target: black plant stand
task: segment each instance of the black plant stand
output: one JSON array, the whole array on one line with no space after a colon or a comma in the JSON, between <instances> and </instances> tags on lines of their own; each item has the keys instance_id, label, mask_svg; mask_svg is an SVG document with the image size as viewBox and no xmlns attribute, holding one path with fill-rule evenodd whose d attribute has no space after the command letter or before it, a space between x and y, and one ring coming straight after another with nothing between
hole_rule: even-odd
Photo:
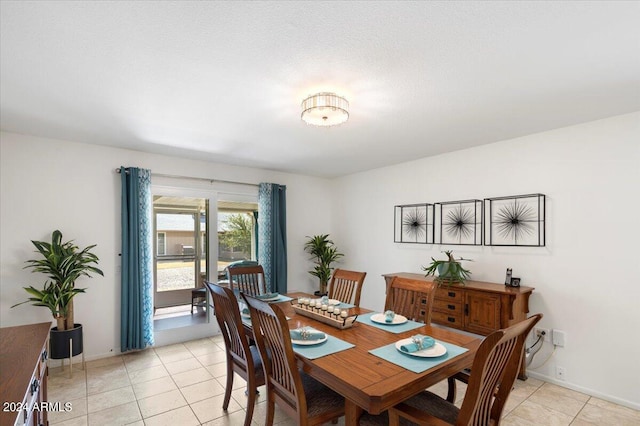
<instances>
[{"instance_id":1,"label":"black plant stand","mask_svg":"<svg viewBox=\"0 0 640 426\"><path fill-rule=\"evenodd\" d=\"M62 366L64 369L64 359L69 358L69 373L71 378L72 372L73 357L82 354L82 366L83 370L85 362L83 348L83 330L81 324L75 324L73 329L59 331L55 326L50 331L50 343L49 357L52 359L62 359Z\"/></svg>"}]
</instances>

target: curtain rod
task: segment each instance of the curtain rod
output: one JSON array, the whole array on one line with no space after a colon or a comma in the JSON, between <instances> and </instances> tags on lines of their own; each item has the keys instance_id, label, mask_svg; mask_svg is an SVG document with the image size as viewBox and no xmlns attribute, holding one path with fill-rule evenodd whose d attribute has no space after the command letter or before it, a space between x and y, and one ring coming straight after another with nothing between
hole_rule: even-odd
<instances>
[{"instance_id":1,"label":"curtain rod","mask_svg":"<svg viewBox=\"0 0 640 426\"><path fill-rule=\"evenodd\" d=\"M260 185L250 183L235 181L216 179L196 177L183 176L166 174L155 173L151 173L152 176L168 178L180 179L201 181L205 181L211 184L216 183L214 182L223 183L236 184L257 187ZM120 173L122 172L121 168L115 169L116 173ZM128 172L125 168L125 173L129 173Z\"/></svg>"}]
</instances>

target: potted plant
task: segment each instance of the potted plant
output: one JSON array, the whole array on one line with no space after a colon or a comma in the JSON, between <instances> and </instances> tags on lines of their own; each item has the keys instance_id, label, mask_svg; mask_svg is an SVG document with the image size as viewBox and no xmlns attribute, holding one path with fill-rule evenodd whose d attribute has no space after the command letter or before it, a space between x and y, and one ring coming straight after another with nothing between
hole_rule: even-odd
<instances>
[{"instance_id":1,"label":"potted plant","mask_svg":"<svg viewBox=\"0 0 640 426\"><path fill-rule=\"evenodd\" d=\"M451 250L442 252L447 255L447 260L436 260L432 257L432 263L427 267L421 267L426 272L425 276L433 276L437 270L438 276L434 279L438 284L445 283L449 284L454 283L460 283L464 284L465 280L467 280L472 273L468 270L463 268L460 262L464 260L469 261L473 261L470 259L465 259L461 257L459 259L455 259Z\"/></svg>"},{"instance_id":2,"label":"potted plant","mask_svg":"<svg viewBox=\"0 0 640 426\"><path fill-rule=\"evenodd\" d=\"M30 268L34 272L41 272L48 276L42 289L38 289L33 286L24 287L25 291L32 296L27 300L12 306L12 308L29 302L34 306L42 306L49 309L53 317L57 322L57 326L52 329L50 341L51 345L51 358L65 358L69 356L69 339L73 338L73 357L82 351L82 333L81 324L74 324L73 305L73 299L77 294L86 292L84 288L75 288L75 281L82 276L91 277L91 273L103 276L103 272L95 266L99 260L97 256L90 251L96 246L91 245L81 250L71 241L62 242L62 233L56 229L52 234L51 242L31 241L42 258L27 260L25 268ZM56 353L55 347L60 347L61 352Z\"/></svg>"},{"instance_id":3,"label":"potted plant","mask_svg":"<svg viewBox=\"0 0 640 426\"><path fill-rule=\"evenodd\" d=\"M333 268L331 265L344 255L338 252L333 242L329 238L329 234L317 235L311 237L307 236L308 240L305 244L304 248L307 253L311 254L315 265L314 269L308 272L312 275L316 276L319 280L319 290L316 294L321 295L325 295L327 291L327 284L331 276Z\"/></svg>"}]
</instances>

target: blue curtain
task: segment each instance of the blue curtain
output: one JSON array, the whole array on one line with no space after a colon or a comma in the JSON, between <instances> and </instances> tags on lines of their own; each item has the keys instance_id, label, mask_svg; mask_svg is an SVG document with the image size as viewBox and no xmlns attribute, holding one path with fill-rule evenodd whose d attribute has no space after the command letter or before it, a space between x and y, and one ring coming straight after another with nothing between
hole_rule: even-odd
<instances>
[{"instance_id":1,"label":"blue curtain","mask_svg":"<svg viewBox=\"0 0 640 426\"><path fill-rule=\"evenodd\" d=\"M274 291L283 294L287 292L287 258L286 235L286 186L269 183L260 183L258 199L258 259L264 270L267 289L270 293Z\"/></svg>"},{"instance_id":2,"label":"blue curtain","mask_svg":"<svg viewBox=\"0 0 640 426\"><path fill-rule=\"evenodd\" d=\"M138 350L154 344L153 329L152 237L151 189L150 170L135 168L127 168L121 167L122 199L121 222L122 231L121 266L121 351Z\"/></svg>"}]
</instances>

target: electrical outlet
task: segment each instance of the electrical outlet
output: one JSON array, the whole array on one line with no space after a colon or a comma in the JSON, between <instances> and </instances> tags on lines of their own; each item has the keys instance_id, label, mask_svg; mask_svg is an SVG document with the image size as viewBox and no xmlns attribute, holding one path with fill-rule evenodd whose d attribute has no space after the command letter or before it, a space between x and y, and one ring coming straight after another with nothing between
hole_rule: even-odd
<instances>
[{"instance_id":1,"label":"electrical outlet","mask_svg":"<svg viewBox=\"0 0 640 426\"><path fill-rule=\"evenodd\" d=\"M556 366L556 378L559 380L566 380L566 376L565 378L566 373L565 368L560 366Z\"/></svg>"},{"instance_id":2,"label":"electrical outlet","mask_svg":"<svg viewBox=\"0 0 640 426\"><path fill-rule=\"evenodd\" d=\"M536 339L542 334L543 336L543 341L550 342L551 340L551 336L550 331L549 329L539 328L535 328L534 331Z\"/></svg>"},{"instance_id":3,"label":"electrical outlet","mask_svg":"<svg viewBox=\"0 0 640 426\"><path fill-rule=\"evenodd\" d=\"M554 329L553 331L552 329L552 341L554 345L560 347L564 347L565 345L565 332L563 331Z\"/></svg>"}]
</instances>

